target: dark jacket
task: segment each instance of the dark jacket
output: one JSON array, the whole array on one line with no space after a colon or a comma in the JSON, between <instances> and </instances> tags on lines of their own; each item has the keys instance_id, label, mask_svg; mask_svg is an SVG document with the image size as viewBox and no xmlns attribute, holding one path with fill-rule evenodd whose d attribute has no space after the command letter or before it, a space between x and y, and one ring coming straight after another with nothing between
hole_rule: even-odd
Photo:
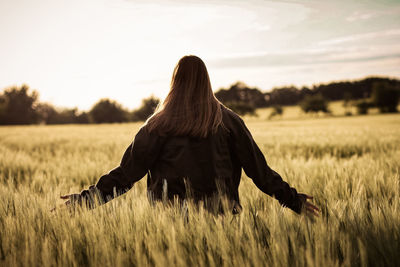
<instances>
[{"instance_id":1,"label":"dark jacket","mask_svg":"<svg viewBox=\"0 0 400 267\"><path fill-rule=\"evenodd\" d=\"M141 128L133 141L126 150L119 166L100 178L96 185L90 186L88 190L83 190L80 195L80 201L85 201L90 205L93 200L93 193L100 195L102 201L106 202L118 195L125 193L139 180L147 174L147 188L150 199L159 200L167 198L171 200L175 198L186 199L190 190L191 199L197 201L206 199L222 192L229 200L236 204L235 209L240 208L238 190L242 167L247 176L251 178L258 188L265 193L276 198L280 203L298 213L301 211L302 202L296 190L283 181L280 175L268 166L263 154L260 150L242 119L232 111L223 106L223 126L214 134L210 135L206 138L196 138L185 136L161 136L148 131L146 125Z\"/></svg>"}]
</instances>

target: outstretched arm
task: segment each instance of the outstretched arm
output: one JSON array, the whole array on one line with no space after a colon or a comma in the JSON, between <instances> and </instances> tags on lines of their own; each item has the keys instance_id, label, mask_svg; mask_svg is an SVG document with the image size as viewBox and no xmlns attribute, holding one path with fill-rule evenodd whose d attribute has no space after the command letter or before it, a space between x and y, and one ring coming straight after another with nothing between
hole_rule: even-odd
<instances>
[{"instance_id":1,"label":"outstretched arm","mask_svg":"<svg viewBox=\"0 0 400 267\"><path fill-rule=\"evenodd\" d=\"M307 199L312 199L312 197L302 194L297 193L296 189L289 186L289 184L282 179L280 175L269 167L263 154L254 140L250 132L241 118L237 116L233 120L234 126L232 130L232 134L234 139L235 149L237 155L247 176L251 178L258 188L265 193L276 198L280 203L282 205L291 209L297 213L301 213L303 209L306 214L315 214L319 209L307 201Z\"/></svg>"},{"instance_id":2,"label":"outstretched arm","mask_svg":"<svg viewBox=\"0 0 400 267\"><path fill-rule=\"evenodd\" d=\"M133 142L129 145L124 154L120 163L120 165L101 177L95 185L91 185L88 189L84 190L79 194L66 195L60 198L69 200L65 204L75 204L86 205L90 208L94 208L97 198L101 204L105 203L131 189L134 183L141 179L147 172L157 158L161 146L162 138L156 135L150 134L145 127L142 127L137 134Z\"/></svg>"}]
</instances>

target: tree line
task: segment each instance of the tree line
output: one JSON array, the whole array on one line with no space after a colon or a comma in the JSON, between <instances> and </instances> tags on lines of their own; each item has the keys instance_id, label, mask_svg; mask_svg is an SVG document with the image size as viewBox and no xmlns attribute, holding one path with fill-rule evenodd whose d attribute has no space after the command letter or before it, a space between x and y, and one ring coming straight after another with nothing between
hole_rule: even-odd
<instances>
[{"instance_id":1,"label":"tree line","mask_svg":"<svg viewBox=\"0 0 400 267\"><path fill-rule=\"evenodd\" d=\"M378 107L381 112L396 112L400 96L400 80L387 78L372 77L354 81L333 82L326 84L314 85L310 88L304 86L300 88L293 86L276 87L269 92L263 92L257 88L252 88L241 82L237 82L226 89L222 88L215 93L216 97L227 106L241 115L248 114L255 114L255 109L263 107L274 107L272 115L282 114L282 106L289 105L300 105L305 112L329 112L327 105L328 101L343 100L345 105L356 105L360 114L366 114L369 107ZM19 87L15 86L5 89L0 95L0 124L5 125L28 124L39 124L102 123L125 122L144 121L153 113L160 101L157 97L153 96L143 99L140 107L134 110L128 110L114 100L106 99L101 99L88 111L80 111L76 108L58 108L48 103L39 102L39 92L30 89L28 85L23 85Z\"/></svg>"},{"instance_id":2,"label":"tree line","mask_svg":"<svg viewBox=\"0 0 400 267\"><path fill-rule=\"evenodd\" d=\"M47 103L39 102L39 93L35 90L31 90L27 84L20 87L15 86L5 89L0 95L0 124L5 125L34 124L75 124L98 123L128 122L141 121L145 120L152 114L159 103L159 99L153 96L143 99L140 107L131 111L123 107L116 101L108 99L101 99L88 111L80 111L76 108L59 108Z\"/></svg>"},{"instance_id":3,"label":"tree line","mask_svg":"<svg viewBox=\"0 0 400 267\"><path fill-rule=\"evenodd\" d=\"M355 105L361 114L365 114L368 109L372 107L378 107L381 112L397 112L397 107L400 96L400 80L396 79L377 77L368 77L363 79L354 81L349 81L333 82L326 84L313 85L311 88L304 86L300 88L293 86L275 87L269 92L264 93L257 88L251 88L242 82L238 82L232 85L228 89L223 88L215 93L217 98L226 105L241 114L253 114L257 108L268 107L273 107L276 114L282 113L282 106L293 105L300 105L304 112L329 112L327 106L329 101L344 100L345 105Z\"/></svg>"}]
</instances>

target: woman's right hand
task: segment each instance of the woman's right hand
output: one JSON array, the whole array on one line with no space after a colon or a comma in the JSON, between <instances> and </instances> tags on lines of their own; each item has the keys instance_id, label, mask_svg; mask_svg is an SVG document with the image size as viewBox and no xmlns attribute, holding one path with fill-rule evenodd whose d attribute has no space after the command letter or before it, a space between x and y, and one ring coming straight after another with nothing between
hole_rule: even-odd
<instances>
[{"instance_id":1,"label":"woman's right hand","mask_svg":"<svg viewBox=\"0 0 400 267\"><path fill-rule=\"evenodd\" d=\"M69 194L61 196L60 197L61 199L66 200L64 203L59 205L59 209L65 209L65 208L71 211L74 204L79 203L80 195L81 194ZM52 209L51 208L50 212L55 212L57 208L56 207Z\"/></svg>"},{"instance_id":2,"label":"woman's right hand","mask_svg":"<svg viewBox=\"0 0 400 267\"><path fill-rule=\"evenodd\" d=\"M68 195L60 196L61 199L66 200L68 200L63 204L66 205L68 207L70 207L77 202L80 198L80 194L66 194Z\"/></svg>"},{"instance_id":3,"label":"woman's right hand","mask_svg":"<svg viewBox=\"0 0 400 267\"><path fill-rule=\"evenodd\" d=\"M318 217L320 211L318 207L314 205L310 202L307 201L313 199L313 197L305 194L299 194L300 197L303 203L302 207L302 211L301 213L306 215L311 218Z\"/></svg>"}]
</instances>

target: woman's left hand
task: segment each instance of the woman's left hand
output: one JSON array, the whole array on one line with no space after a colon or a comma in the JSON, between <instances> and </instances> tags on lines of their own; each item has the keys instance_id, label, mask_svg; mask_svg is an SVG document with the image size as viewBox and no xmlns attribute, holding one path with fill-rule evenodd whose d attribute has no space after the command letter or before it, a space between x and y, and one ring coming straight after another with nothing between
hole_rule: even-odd
<instances>
[{"instance_id":1,"label":"woman's left hand","mask_svg":"<svg viewBox=\"0 0 400 267\"><path fill-rule=\"evenodd\" d=\"M299 194L303 203L302 212L303 213L309 217L314 218L314 217L318 217L320 211L318 207L314 205L310 202L307 201L313 199L313 197L305 194Z\"/></svg>"}]
</instances>

